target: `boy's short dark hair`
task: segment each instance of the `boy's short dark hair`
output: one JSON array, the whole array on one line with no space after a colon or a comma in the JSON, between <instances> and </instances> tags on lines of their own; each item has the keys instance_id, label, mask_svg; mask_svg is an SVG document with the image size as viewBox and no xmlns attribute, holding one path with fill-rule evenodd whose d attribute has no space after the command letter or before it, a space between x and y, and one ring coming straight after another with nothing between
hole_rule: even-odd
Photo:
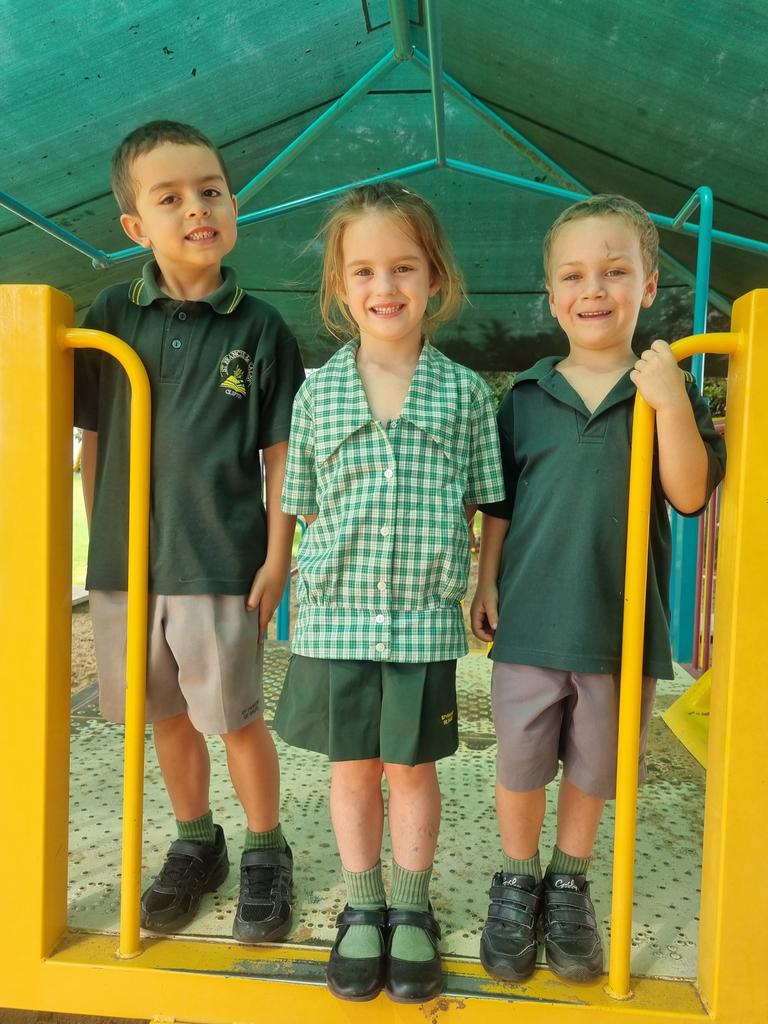
<instances>
[{"instance_id":1,"label":"boy's short dark hair","mask_svg":"<svg viewBox=\"0 0 768 1024\"><path fill-rule=\"evenodd\" d=\"M131 176L131 168L136 158L165 143L202 146L211 150L216 156L221 167L228 189L232 193L232 186L229 174L221 154L209 138L197 128L188 124L167 120L155 120L137 127L124 138L113 154L111 169L111 181L112 189L121 211L125 213L135 213L135 184Z\"/></svg>"},{"instance_id":2,"label":"boy's short dark hair","mask_svg":"<svg viewBox=\"0 0 768 1024\"><path fill-rule=\"evenodd\" d=\"M548 284L550 279L549 264L552 245L557 234L563 225L572 221L589 217L616 215L623 219L637 233L645 272L649 277L657 268L658 262L659 237L657 228L643 207L634 201L623 196L614 194L597 194L571 205L558 216L545 236L543 247L543 257L545 277Z\"/></svg>"}]
</instances>

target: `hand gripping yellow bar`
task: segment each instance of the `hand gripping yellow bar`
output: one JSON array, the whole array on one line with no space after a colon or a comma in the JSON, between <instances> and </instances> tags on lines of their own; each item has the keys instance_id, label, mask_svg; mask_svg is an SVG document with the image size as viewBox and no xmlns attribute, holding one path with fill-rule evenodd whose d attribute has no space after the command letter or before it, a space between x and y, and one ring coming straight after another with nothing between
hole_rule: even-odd
<instances>
[{"instance_id":1,"label":"hand gripping yellow bar","mask_svg":"<svg viewBox=\"0 0 768 1024\"><path fill-rule=\"evenodd\" d=\"M633 422L623 619L613 876L610 954L607 993L617 999L630 999L630 958L637 806L637 768L638 762L644 629L651 485L655 416L647 402L638 394L635 401ZM740 343L741 335L733 333L693 335L673 343L671 348L678 362L697 353L732 354Z\"/></svg>"},{"instance_id":2,"label":"hand gripping yellow bar","mask_svg":"<svg viewBox=\"0 0 768 1024\"><path fill-rule=\"evenodd\" d=\"M149 383L144 366L135 351L118 338L100 331L78 328L62 328L60 337L63 347L99 349L114 357L123 367L129 379L131 390L130 419L128 582L126 679L127 683L124 766L121 899L119 957L130 958L140 954L139 931L143 800L147 633L150 456L151 419Z\"/></svg>"}]
</instances>

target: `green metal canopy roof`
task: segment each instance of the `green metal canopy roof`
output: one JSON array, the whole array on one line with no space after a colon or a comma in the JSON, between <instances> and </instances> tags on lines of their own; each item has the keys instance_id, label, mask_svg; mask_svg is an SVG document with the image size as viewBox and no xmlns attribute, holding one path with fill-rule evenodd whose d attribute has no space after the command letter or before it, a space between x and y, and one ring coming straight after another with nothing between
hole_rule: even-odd
<instances>
[{"instance_id":1,"label":"green metal canopy roof","mask_svg":"<svg viewBox=\"0 0 768 1024\"><path fill-rule=\"evenodd\" d=\"M105 4L90 0L0 2L4 28L0 46L0 280L5 283L45 282L69 292L82 311L102 287L138 273L139 262L108 259L128 246L109 187L110 154L125 133L144 121L161 117L193 122L217 142L230 168L244 219L231 261L247 289L275 304L294 328L309 366L324 360L334 345L321 328L315 302L319 246L312 242L328 201L298 201L400 168L441 212L467 279L470 306L437 340L450 355L479 368L516 369L563 347L564 339L549 314L541 269L541 238L568 198L543 192L541 185L575 192L620 191L670 221L699 185L714 192L713 320L736 295L768 284L768 200L764 183L768 154L768 83L765 66L768 8L759 0L726 5L716 0L566 4L555 0L260 0L211 6L158 0ZM680 232L662 230L662 246L680 265L665 260L657 304L641 315L640 338L675 337L691 333L698 216L695 211ZM24 220L45 218L80 239L107 268L95 269L91 259ZM747 249L718 242L717 231L738 236Z\"/></svg>"}]
</instances>

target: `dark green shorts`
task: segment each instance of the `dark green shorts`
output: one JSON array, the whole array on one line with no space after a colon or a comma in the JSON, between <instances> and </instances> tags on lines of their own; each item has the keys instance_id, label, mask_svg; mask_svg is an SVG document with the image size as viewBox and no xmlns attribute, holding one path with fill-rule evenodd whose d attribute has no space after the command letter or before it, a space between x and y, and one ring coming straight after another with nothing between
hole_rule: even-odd
<instances>
[{"instance_id":1,"label":"dark green shorts","mask_svg":"<svg viewBox=\"0 0 768 1024\"><path fill-rule=\"evenodd\" d=\"M292 655L274 719L274 727L279 736L292 745L326 754L331 761L379 759L387 763L412 765L432 762L454 753L458 745L455 660L418 664L376 662L361 660L331 660Z\"/></svg>"}]
</instances>

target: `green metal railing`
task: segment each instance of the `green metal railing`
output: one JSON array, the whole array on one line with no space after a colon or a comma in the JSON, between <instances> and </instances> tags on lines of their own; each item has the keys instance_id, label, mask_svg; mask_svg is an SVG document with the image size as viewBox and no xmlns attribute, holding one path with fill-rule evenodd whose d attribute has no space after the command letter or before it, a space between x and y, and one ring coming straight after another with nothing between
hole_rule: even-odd
<instances>
[{"instance_id":1,"label":"green metal railing","mask_svg":"<svg viewBox=\"0 0 768 1024\"><path fill-rule=\"evenodd\" d=\"M412 46L405 0L389 0L389 12L394 46L245 185L236 195L241 208L309 147L378 82L401 63L412 61L429 75L431 85L435 154L434 159L400 167L237 217L241 227L283 215L312 204L330 199L352 187L444 167L483 177L517 189L569 201L590 195L590 190L443 69L439 6L434 0L423 0L427 41L427 55ZM448 157L446 143L445 92L461 100L482 120L559 182L556 186ZM661 260L690 284L696 285L704 278L704 262L708 269L712 242L768 257L768 242L712 228L712 192L702 185L674 217L650 211L651 219L661 228L695 237L700 241L696 272L662 251ZM139 245L112 252L102 251L7 193L0 191L0 205L91 259L94 267L103 268L144 255L146 251ZM728 315L731 306L726 297L709 288L703 294L697 285L696 310L708 301ZM689 217L698 204L702 210L699 223L691 223Z\"/></svg>"}]
</instances>

